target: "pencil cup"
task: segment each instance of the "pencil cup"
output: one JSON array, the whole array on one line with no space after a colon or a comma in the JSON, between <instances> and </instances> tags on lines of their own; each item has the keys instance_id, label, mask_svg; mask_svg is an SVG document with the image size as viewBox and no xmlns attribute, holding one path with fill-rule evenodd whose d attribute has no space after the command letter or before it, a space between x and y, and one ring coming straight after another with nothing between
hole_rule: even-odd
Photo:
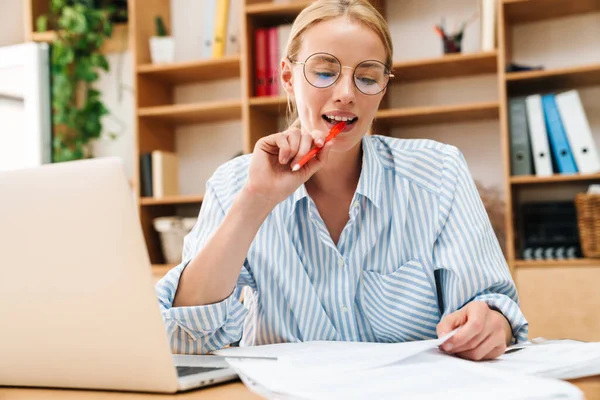
<instances>
[{"instance_id":1,"label":"pencil cup","mask_svg":"<svg viewBox=\"0 0 600 400\"><path fill-rule=\"evenodd\" d=\"M442 39L443 47L444 54L460 53L462 49L462 44L463 32L453 35L444 35Z\"/></svg>"}]
</instances>

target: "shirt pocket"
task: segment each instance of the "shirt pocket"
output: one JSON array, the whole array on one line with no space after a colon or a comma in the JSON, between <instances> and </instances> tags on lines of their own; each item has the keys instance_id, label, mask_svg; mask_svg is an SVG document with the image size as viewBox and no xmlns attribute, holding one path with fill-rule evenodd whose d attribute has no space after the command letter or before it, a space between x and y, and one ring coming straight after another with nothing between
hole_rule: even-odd
<instances>
[{"instance_id":1,"label":"shirt pocket","mask_svg":"<svg viewBox=\"0 0 600 400\"><path fill-rule=\"evenodd\" d=\"M412 259L390 274L383 274L373 271L363 271L362 275L360 300L366 317L370 324L378 341L383 342L399 342L437 338L436 327L440 320L440 313L437 300L436 289L429 278L420 262Z\"/></svg>"}]
</instances>

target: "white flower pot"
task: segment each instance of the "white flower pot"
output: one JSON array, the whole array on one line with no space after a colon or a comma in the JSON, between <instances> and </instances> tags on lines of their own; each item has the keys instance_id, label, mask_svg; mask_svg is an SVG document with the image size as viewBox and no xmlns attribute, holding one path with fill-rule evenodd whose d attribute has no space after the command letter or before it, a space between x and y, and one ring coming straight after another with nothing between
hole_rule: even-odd
<instances>
[{"instance_id":1,"label":"white flower pot","mask_svg":"<svg viewBox=\"0 0 600 400\"><path fill-rule=\"evenodd\" d=\"M151 59L153 64L168 63L172 63L174 60L174 38L170 36L164 37L160 37L154 36L150 38L150 49Z\"/></svg>"}]
</instances>

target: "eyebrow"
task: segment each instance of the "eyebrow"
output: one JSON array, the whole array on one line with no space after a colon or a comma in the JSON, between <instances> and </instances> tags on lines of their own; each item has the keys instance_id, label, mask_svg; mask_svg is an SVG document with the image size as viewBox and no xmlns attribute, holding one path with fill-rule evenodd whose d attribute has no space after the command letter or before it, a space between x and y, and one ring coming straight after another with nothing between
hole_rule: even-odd
<instances>
[{"instance_id":1,"label":"eyebrow","mask_svg":"<svg viewBox=\"0 0 600 400\"><path fill-rule=\"evenodd\" d=\"M318 55L316 58L321 60L331 62L336 63L336 59L330 56L326 55Z\"/></svg>"},{"instance_id":2,"label":"eyebrow","mask_svg":"<svg viewBox=\"0 0 600 400\"><path fill-rule=\"evenodd\" d=\"M373 66L382 67L386 68L385 67L384 63L373 61L365 61L359 64L362 66L369 67L375 67Z\"/></svg>"}]
</instances>

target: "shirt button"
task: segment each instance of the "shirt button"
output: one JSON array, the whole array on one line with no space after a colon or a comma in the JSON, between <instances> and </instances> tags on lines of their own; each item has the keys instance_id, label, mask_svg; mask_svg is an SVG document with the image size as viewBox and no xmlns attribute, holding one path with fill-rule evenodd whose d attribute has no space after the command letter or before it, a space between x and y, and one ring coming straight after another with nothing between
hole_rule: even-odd
<instances>
[{"instance_id":1,"label":"shirt button","mask_svg":"<svg viewBox=\"0 0 600 400\"><path fill-rule=\"evenodd\" d=\"M356 200L353 204L353 206L355 209L359 207L359 202L357 201Z\"/></svg>"},{"instance_id":2,"label":"shirt button","mask_svg":"<svg viewBox=\"0 0 600 400\"><path fill-rule=\"evenodd\" d=\"M343 306L342 305L341 310L345 313L349 312L349 308L347 306Z\"/></svg>"},{"instance_id":3,"label":"shirt button","mask_svg":"<svg viewBox=\"0 0 600 400\"><path fill-rule=\"evenodd\" d=\"M339 258L338 261L338 266L340 267L344 267L345 264L343 258Z\"/></svg>"}]
</instances>

